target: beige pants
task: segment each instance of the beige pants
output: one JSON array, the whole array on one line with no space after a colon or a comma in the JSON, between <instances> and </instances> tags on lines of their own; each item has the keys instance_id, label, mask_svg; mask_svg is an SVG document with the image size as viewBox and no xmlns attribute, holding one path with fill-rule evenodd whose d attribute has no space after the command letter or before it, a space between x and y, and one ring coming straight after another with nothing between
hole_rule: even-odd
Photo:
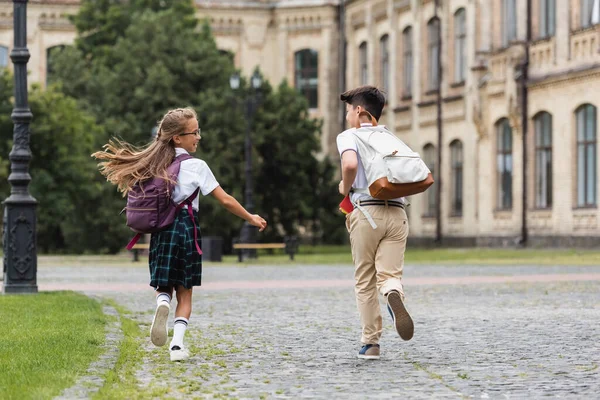
<instances>
[{"instance_id":1,"label":"beige pants","mask_svg":"<svg viewBox=\"0 0 600 400\"><path fill-rule=\"evenodd\" d=\"M407 216L404 209L397 207L378 205L364 207L372 217L378 227L374 230L362 212L356 209L346 217L346 226L350 236L353 260L355 267L355 292L362 328L362 335L361 342L365 344L378 344L382 331L382 320L379 299L379 293L385 295L391 290L398 290L404 300L403 286L401 282L407 237L409 232Z\"/></svg>"}]
</instances>

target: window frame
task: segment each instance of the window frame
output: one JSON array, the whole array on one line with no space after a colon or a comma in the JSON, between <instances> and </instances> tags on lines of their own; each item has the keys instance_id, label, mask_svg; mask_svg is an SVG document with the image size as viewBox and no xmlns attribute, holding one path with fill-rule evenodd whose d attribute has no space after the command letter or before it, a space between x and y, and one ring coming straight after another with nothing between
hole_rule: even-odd
<instances>
[{"instance_id":1,"label":"window frame","mask_svg":"<svg viewBox=\"0 0 600 400\"><path fill-rule=\"evenodd\" d=\"M294 83L297 90L304 95L308 102L310 109L318 109L319 105L318 97L319 95L319 55L317 50L309 48L305 48L299 50L294 53ZM314 56L317 63L313 66L313 58ZM316 84L310 83L314 79L316 80ZM309 81L305 85L304 81Z\"/></svg>"},{"instance_id":2,"label":"window frame","mask_svg":"<svg viewBox=\"0 0 600 400\"><path fill-rule=\"evenodd\" d=\"M496 163L497 197L496 201L498 210L512 210L513 206L513 169L514 164L513 153L513 133L508 118L501 118L496 124L497 145L496 148ZM510 139L508 149L505 145L505 135Z\"/></svg>"},{"instance_id":3,"label":"window frame","mask_svg":"<svg viewBox=\"0 0 600 400\"><path fill-rule=\"evenodd\" d=\"M576 169L576 204L577 208L589 208L597 206L597 115L597 107L591 104L586 103L577 108L575 113L576 119L576 156L577 160ZM590 119L588 113L593 112L591 119L593 123L593 140L588 140L588 123ZM588 161L589 150L592 150L593 158L591 168L589 168L590 159ZM593 201L588 203L589 192L593 192ZM581 157L583 153L583 177L581 174ZM580 193L583 188L583 202L580 196ZM583 120L583 128L581 125L581 120ZM582 139L580 134L583 130ZM591 180L588 173L591 173ZM591 187L587 184L591 182Z\"/></svg>"},{"instance_id":4,"label":"window frame","mask_svg":"<svg viewBox=\"0 0 600 400\"><path fill-rule=\"evenodd\" d=\"M463 216L464 196L464 177L463 173L464 169L464 147L462 141L455 139L449 145L450 150L451 176L451 198L452 202L451 207L451 216L458 217Z\"/></svg>"},{"instance_id":5,"label":"window frame","mask_svg":"<svg viewBox=\"0 0 600 400\"><path fill-rule=\"evenodd\" d=\"M428 40L427 47L428 51L427 55L428 59L428 88L433 91L438 89L439 79L439 69L438 65L440 61L438 58L439 56L439 37L440 21L438 17L433 17L427 24L427 36Z\"/></svg>"},{"instance_id":6,"label":"window frame","mask_svg":"<svg viewBox=\"0 0 600 400\"><path fill-rule=\"evenodd\" d=\"M359 82L360 86L368 84L368 45L366 41L363 41L359 46Z\"/></svg>"},{"instance_id":7,"label":"window frame","mask_svg":"<svg viewBox=\"0 0 600 400\"><path fill-rule=\"evenodd\" d=\"M413 71L413 59L412 26L407 26L402 33L403 41L403 97L412 97Z\"/></svg>"},{"instance_id":8,"label":"window frame","mask_svg":"<svg viewBox=\"0 0 600 400\"><path fill-rule=\"evenodd\" d=\"M535 149L534 186L534 193L535 209L551 209L553 205L553 166L552 151L553 143L552 139L553 131L553 119L550 113L544 111L539 113L534 117Z\"/></svg>"},{"instance_id":9,"label":"window frame","mask_svg":"<svg viewBox=\"0 0 600 400\"><path fill-rule=\"evenodd\" d=\"M454 15L454 31L455 35L454 40L454 79L455 83L464 83L466 79L466 74L467 70L466 66L467 62L466 58L467 54L466 10L463 8L459 8Z\"/></svg>"}]
</instances>

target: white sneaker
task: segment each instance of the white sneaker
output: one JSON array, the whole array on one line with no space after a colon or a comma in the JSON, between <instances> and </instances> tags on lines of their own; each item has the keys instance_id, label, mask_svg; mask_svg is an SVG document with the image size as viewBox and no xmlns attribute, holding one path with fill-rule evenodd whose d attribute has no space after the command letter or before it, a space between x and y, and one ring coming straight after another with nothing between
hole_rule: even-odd
<instances>
[{"instance_id":1,"label":"white sneaker","mask_svg":"<svg viewBox=\"0 0 600 400\"><path fill-rule=\"evenodd\" d=\"M170 305L166 302L161 302L157 307L155 313L152 324L150 334L152 343L156 346L162 346L166 344L168 336L168 332L167 323L170 310Z\"/></svg>"},{"instance_id":2,"label":"white sneaker","mask_svg":"<svg viewBox=\"0 0 600 400\"><path fill-rule=\"evenodd\" d=\"M187 360L190 356L190 355L189 351L185 348L181 348L177 346L174 347L177 349L171 349L170 352L170 360L173 361L182 361Z\"/></svg>"}]
</instances>

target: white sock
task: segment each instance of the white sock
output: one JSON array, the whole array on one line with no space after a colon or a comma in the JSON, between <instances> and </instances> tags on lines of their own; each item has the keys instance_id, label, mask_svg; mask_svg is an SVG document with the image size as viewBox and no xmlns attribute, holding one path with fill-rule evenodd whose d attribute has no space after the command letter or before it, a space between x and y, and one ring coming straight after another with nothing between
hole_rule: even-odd
<instances>
[{"instance_id":1,"label":"white sock","mask_svg":"<svg viewBox=\"0 0 600 400\"><path fill-rule=\"evenodd\" d=\"M174 325L173 336L170 346L171 350L175 345L183 349L183 338L185 334L188 324L188 319L181 317L176 317L174 321Z\"/></svg>"},{"instance_id":2,"label":"white sock","mask_svg":"<svg viewBox=\"0 0 600 400\"><path fill-rule=\"evenodd\" d=\"M157 306L161 304L163 302L167 302L165 303L170 304L171 300L171 296L168 293L162 292L161 293L157 295L156 299L157 303Z\"/></svg>"}]
</instances>

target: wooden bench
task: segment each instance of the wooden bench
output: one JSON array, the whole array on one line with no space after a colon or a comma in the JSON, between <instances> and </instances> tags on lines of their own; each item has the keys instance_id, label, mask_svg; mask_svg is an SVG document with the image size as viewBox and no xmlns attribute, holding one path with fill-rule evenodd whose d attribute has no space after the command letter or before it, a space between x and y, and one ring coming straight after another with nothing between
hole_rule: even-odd
<instances>
[{"instance_id":1,"label":"wooden bench","mask_svg":"<svg viewBox=\"0 0 600 400\"><path fill-rule=\"evenodd\" d=\"M290 256L290 260L294 260L294 255L297 251L298 244L296 237L287 237L284 239L284 243L240 243L239 239L235 239L233 245L233 249L238 251L238 261L242 263L243 259L242 254L245 249L249 250L268 249L284 249L286 253Z\"/></svg>"},{"instance_id":2,"label":"wooden bench","mask_svg":"<svg viewBox=\"0 0 600 400\"><path fill-rule=\"evenodd\" d=\"M139 261L139 255L140 251L147 250L149 250L149 243L137 243L132 247L133 257L132 261L135 262Z\"/></svg>"}]
</instances>

